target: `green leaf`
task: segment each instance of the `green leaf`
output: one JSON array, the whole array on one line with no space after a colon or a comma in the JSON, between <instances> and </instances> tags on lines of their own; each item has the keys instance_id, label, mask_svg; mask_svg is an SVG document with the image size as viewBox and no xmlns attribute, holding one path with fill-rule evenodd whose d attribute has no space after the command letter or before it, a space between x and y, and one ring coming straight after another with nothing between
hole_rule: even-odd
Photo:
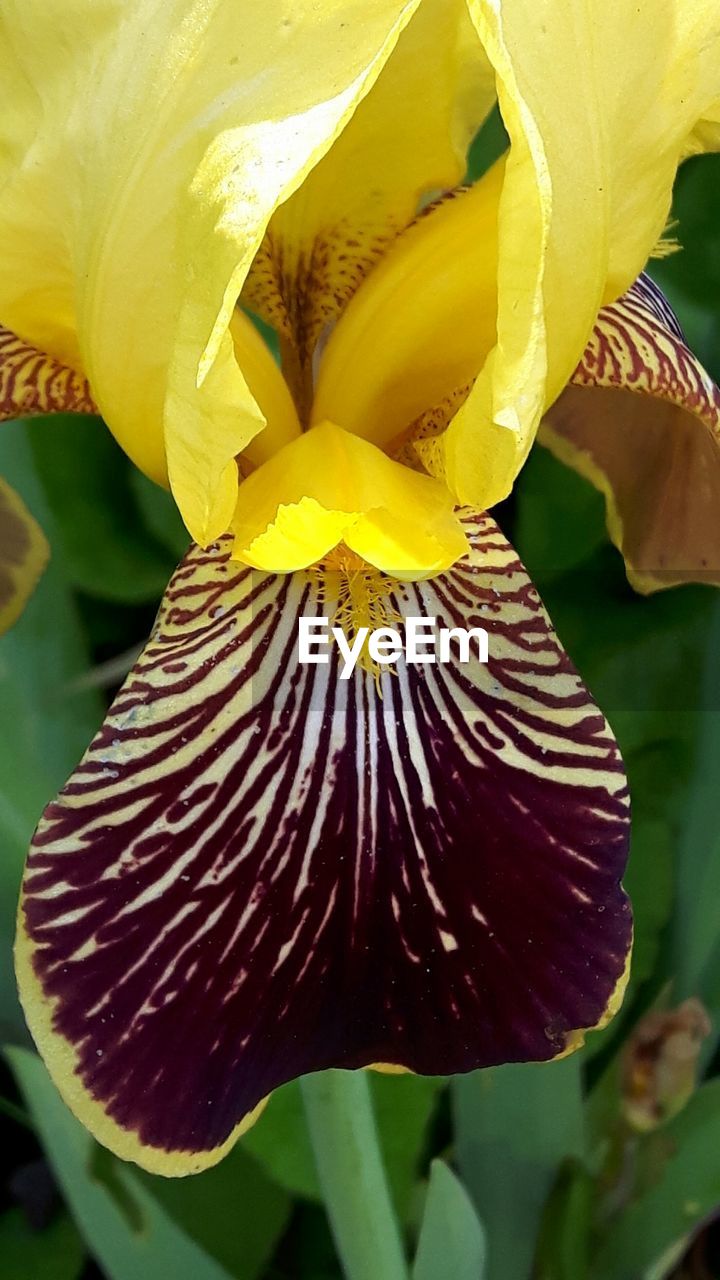
<instances>
[{"instance_id":1,"label":"green leaf","mask_svg":"<svg viewBox=\"0 0 720 1280\"><path fill-rule=\"evenodd\" d=\"M677 998L681 999L697 994L713 1004L718 996L718 967L712 962L718 955L718 903L720 899L720 795L717 784L717 771L720 758L720 673L718 669L718 647L720 643L720 605L717 605L709 640L702 700L703 714L697 754L697 762L687 806L687 815L678 852L678 880L673 942Z\"/></svg>"},{"instance_id":2,"label":"green leaf","mask_svg":"<svg viewBox=\"0 0 720 1280\"><path fill-rule=\"evenodd\" d=\"M640 787L633 790L631 769L631 796L638 795L638 815L631 828L631 851L624 883L633 904L634 924L634 940L631 979L633 989L653 975L658 958L661 939L672 913L674 884L673 867L673 835L666 820L646 815L640 797Z\"/></svg>"},{"instance_id":3,"label":"green leaf","mask_svg":"<svg viewBox=\"0 0 720 1280\"><path fill-rule=\"evenodd\" d=\"M684 1111L660 1131L647 1139L660 1153L655 1183L603 1229L592 1269L592 1280L636 1280L686 1237L720 1201L720 1080L714 1080L701 1088L690 1101Z\"/></svg>"},{"instance_id":4,"label":"green leaf","mask_svg":"<svg viewBox=\"0 0 720 1280\"><path fill-rule=\"evenodd\" d=\"M177 506L171 494L154 483L135 467L130 471L130 487L144 525L151 535L168 550L172 558L177 561L183 557L189 545L190 536L184 525Z\"/></svg>"},{"instance_id":5,"label":"green leaf","mask_svg":"<svg viewBox=\"0 0 720 1280\"><path fill-rule=\"evenodd\" d=\"M471 184L484 174L509 147L509 138L497 104L495 104L473 140L468 157L466 181Z\"/></svg>"},{"instance_id":6,"label":"green leaf","mask_svg":"<svg viewBox=\"0 0 720 1280\"><path fill-rule=\"evenodd\" d=\"M436 1280L445 1274L456 1280L483 1280L485 1272L486 1245L484 1232L469 1196L452 1170L441 1160L432 1161L428 1190L415 1259L412 1270L412 1280Z\"/></svg>"},{"instance_id":7,"label":"green leaf","mask_svg":"<svg viewBox=\"0 0 720 1280\"><path fill-rule=\"evenodd\" d=\"M536 1280L589 1280L589 1247L594 1188L590 1175L582 1164L571 1160L562 1169L558 1180L551 1194L542 1222L536 1265Z\"/></svg>"},{"instance_id":8,"label":"green leaf","mask_svg":"<svg viewBox=\"0 0 720 1280\"><path fill-rule=\"evenodd\" d=\"M265 1170L279 1185L294 1194L320 1202L321 1194L315 1170L315 1163L305 1120L299 1082L294 1081L274 1091L258 1121L240 1140L241 1148L257 1159Z\"/></svg>"},{"instance_id":9,"label":"green leaf","mask_svg":"<svg viewBox=\"0 0 720 1280\"><path fill-rule=\"evenodd\" d=\"M132 479L133 468L100 419L60 415L54 418L27 424L38 473L58 529L58 548L70 579L77 588L101 599L132 603L151 601L160 597L175 566L177 555L152 534L145 524Z\"/></svg>"},{"instance_id":10,"label":"green leaf","mask_svg":"<svg viewBox=\"0 0 720 1280\"><path fill-rule=\"evenodd\" d=\"M176 1186L148 1176L105 1152L97 1156L93 1140L62 1103L39 1057L25 1050L12 1047L5 1052L37 1126L37 1131L68 1204L90 1250L110 1280L156 1280L162 1276L172 1276L173 1280L255 1280L285 1224L287 1201L241 1158L231 1164L228 1174L202 1175L198 1189L192 1181Z\"/></svg>"},{"instance_id":11,"label":"green leaf","mask_svg":"<svg viewBox=\"0 0 720 1280\"><path fill-rule=\"evenodd\" d=\"M387 1176L397 1213L402 1220L407 1220L411 1207L412 1194L419 1177L418 1167L428 1123L444 1081L434 1078L407 1075L397 1076L371 1072L369 1076L376 1119ZM260 1119L241 1140L242 1148L255 1157L278 1184L296 1195L316 1201L322 1200L312 1149L308 1134L299 1082L291 1082L274 1093Z\"/></svg>"},{"instance_id":12,"label":"green leaf","mask_svg":"<svg viewBox=\"0 0 720 1280\"><path fill-rule=\"evenodd\" d=\"M672 217L678 221L672 232L682 246L682 252L651 264L651 273L666 290L673 285L687 298L697 305L717 313L717 300L720 293L720 156L706 155L689 160L681 169L675 186Z\"/></svg>"},{"instance_id":13,"label":"green leaf","mask_svg":"<svg viewBox=\"0 0 720 1280\"><path fill-rule=\"evenodd\" d=\"M392 1075L372 1072L371 1077L371 1089L383 1156L389 1183L396 1210L401 1220L406 1221L411 1210L413 1192L419 1180L419 1164L426 1141L428 1125L440 1093L446 1083L444 1079L406 1074Z\"/></svg>"},{"instance_id":14,"label":"green leaf","mask_svg":"<svg viewBox=\"0 0 720 1280\"><path fill-rule=\"evenodd\" d=\"M68 698L63 690L70 680L87 670L88 658L71 591L56 554L56 531L37 478L23 423L5 423L0 434L0 471L16 488L46 533L52 548L50 564L19 622L0 639L0 843L0 1023L8 1034L17 1035L24 1026L15 991L11 951L19 886L26 850L42 809L70 774L102 718L102 705L95 692L84 692Z\"/></svg>"},{"instance_id":15,"label":"green leaf","mask_svg":"<svg viewBox=\"0 0 720 1280\"><path fill-rule=\"evenodd\" d=\"M39 1277L43 1280L78 1280L85 1263L85 1251L82 1240L71 1218L64 1212L57 1213L49 1225L41 1230L32 1230L21 1210L13 1208L0 1215L0 1254L3 1280L26 1280L30 1277Z\"/></svg>"},{"instance_id":16,"label":"green leaf","mask_svg":"<svg viewBox=\"0 0 720 1280\"><path fill-rule=\"evenodd\" d=\"M538 447L531 454L518 487L513 538L514 546L535 581L544 583L579 565L592 553L607 541L604 513L604 500L590 483L565 467L544 448Z\"/></svg>"},{"instance_id":17,"label":"green leaf","mask_svg":"<svg viewBox=\"0 0 720 1280\"><path fill-rule=\"evenodd\" d=\"M407 1280L403 1242L392 1203L379 1141L368 1073L360 1070L333 1069L305 1075L299 1083L325 1207L340 1261L348 1280Z\"/></svg>"},{"instance_id":18,"label":"green leaf","mask_svg":"<svg viewBox=\"0 0 720 1280\"><path fill-rule=\"evenodd\" d=\"M488 1280L524 1280L530 1273L543 1209L562 1162L569 1156L583 1157L584 1137L579 1057L578 1053L562 1060L543 1064L516 1064L456 1077L452 1082L457 1157L463 1182L471 1195L487 1233L488 1253L486 1272Z\"/></svg>"},{"instance_id":19,"label":"green leaf","mask_svg":"<svg viewBox=\"0 0 720 1280\"><path fill-rule=\"evenodd\" d=\"M290 1197L268 1177L256 1161L236 1146L218 1166L191 1178L171 1180L153 1177L140 1171L136 1175L140 1182L170 1216L174 1222L235 1278L251 1280L261 1275L288 1223L291 1207Z\"/></svg>"}]
</instances>

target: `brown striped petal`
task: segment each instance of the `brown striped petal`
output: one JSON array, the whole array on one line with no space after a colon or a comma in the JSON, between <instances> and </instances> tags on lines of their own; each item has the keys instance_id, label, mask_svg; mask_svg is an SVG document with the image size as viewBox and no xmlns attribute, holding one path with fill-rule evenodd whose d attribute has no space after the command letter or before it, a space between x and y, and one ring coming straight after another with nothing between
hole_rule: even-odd
<instances>
[{"instance_id":1,"label":"brown striped petal","mask_svg":"<svg viewBox=\"0 0 720 1280\"><path fill-rule=\"evenodd\" d=\"M87 382L83 376L28 343L0 324L0 421L11 419L58 413L97 413Z\"/></svg>"},{"instance_id":2,"label":"brown striped petal","mask_svg":"<svg viewBox=\"0 0 720 1280\"><path fill-rule=\"evenodd\" d=\"M630 582L643 593L687 582L720 584L720 391L688 348L676 318L658 287L643 274L623 297L601 311L582 360L570 384L548 412L539 437L558 457L587 477L605 495L609 535L624 557Z\"/></svg>"},{"instance_id":3,"label":"brown striped petal","mask_svg":"<svg viewBox=\"0 0 720 1280\"><path fill-rule=\"evenodd\" d=\"M153 636L84 759L37 829L26 874L17 957L22 996L31 1030L66 1101L102 1142L151 1169L176 1175L204 1168L220 1158L272 1088L317 1069L386 1063L425 1073L452 1073L510 1060L547 1060L578 1046L585 1030L607 1021L621 999L631 934L630 908L620 886L628 843L626 782L614 738L562 650L527 575L491 518L468 513L471 554L442 577L415 585L382 578L386 616L436 617L439 625L485 626L489 632L490 663L409 664L339 679L338 650L331 648L329 665L300 665L297 654L298 618L333 615L347 580L329 571L273 576L232 563L227 539L206 552L193 548L170 582Z\"/></svg>"},{"instance_id":4,"label":"brown striped petal","mask_svg":"<svg viewBox=\"0 0 720 1280\"><path fill-rule=\"evenodd\" d=\"M18 495L4 480L0 477L0 635L8 629L20 616L46 565L49 553L47 542L39 526Z\"/></svg>"}]
</instances>

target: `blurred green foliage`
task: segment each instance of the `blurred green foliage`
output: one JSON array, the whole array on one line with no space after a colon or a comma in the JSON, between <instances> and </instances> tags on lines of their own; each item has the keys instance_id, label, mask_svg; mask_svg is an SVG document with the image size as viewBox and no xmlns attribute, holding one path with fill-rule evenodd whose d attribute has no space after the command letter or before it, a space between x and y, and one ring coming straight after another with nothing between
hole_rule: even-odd
<instances>
[{"instance_id":1,"label":"blurred green foliage","mask_svg":"<svg viewBox=\"0 0 720 1280\"><path fill-rule=\"evenodd\" d=\"M601 499L587 484L537 448L499 518L524 559L568 650L617 733L628 766L634 806L633 847L627 882L635 907L637 942L629 994L619 1017L571 1059L549 1065L509 1067L446 1081L373 1076L372 1091L394 1205L415 1258L414 1279L557 1280L660 1280L667 1276L720 1277L718 1237L710 1222L720 1206L720 1065L713 1034L703 1057L704 1082L678 1117L644 1136L631 1132L622 1117L620 1058L637 1021L649 1009L697 995L720 1026L720 666L720 604L711 590L694 587L640 599L628 587L619 556L606 540ZM136 474L99 422L65 419L1 427L0 471L15 485L49 536L52 563L22 620L0 643L0 1024L7 1052L0 1076L0 1277L4 1280L166 1280L339 1280L340 1270L324 1212L296 1084L277 1092L259 1123L217 1169L177 1184L152 1178L100 1151L63 1107L30 1045L14 991L10 953L21 865L35 821L77 761L150 626L161 591L186 540L171 501ZM675 211L683 252L652 264L699 354L720 379L720 156L689 161L678 178ZM496 114L472 150L472 172L484 167L505 145ZM692 1234L705 1224L690 1273L681 1261Z\"/></svg>"}]
</instances>

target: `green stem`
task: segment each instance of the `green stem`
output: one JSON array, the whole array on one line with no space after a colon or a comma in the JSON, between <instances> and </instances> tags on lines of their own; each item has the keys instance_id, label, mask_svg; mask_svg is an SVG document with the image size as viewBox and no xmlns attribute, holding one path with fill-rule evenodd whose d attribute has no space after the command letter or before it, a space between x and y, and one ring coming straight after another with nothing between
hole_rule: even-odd
<instances>
[{"instance_id":1,"label":"green stem","mask_svg":"<svg viewBox=\"0 0 720 1280\"><path fill-rule=\"evenodd\" d=\"M408 1275L399 1228L392 1204L379 1144L367 1074L361 1071L350 1072L333 1070L305 1077L301 1083L307 1121L326 1209L347 1280L406 1280Z\"/></svg>"}]
</instances>

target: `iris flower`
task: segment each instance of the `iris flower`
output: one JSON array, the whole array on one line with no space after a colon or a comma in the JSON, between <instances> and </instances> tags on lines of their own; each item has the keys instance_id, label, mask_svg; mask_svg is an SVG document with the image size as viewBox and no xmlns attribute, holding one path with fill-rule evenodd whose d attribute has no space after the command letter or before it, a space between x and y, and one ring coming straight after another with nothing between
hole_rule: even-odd
<instances>
[{"instance_id":1,"label":"iris flower","mask_svg":"<svg viewBox=\"0 0 720 1280\"><path fill-rule=\"evenodd\" d=\"M25 878L17 951L21 994L34 1038L67 1102L104 1144L155 1171L186 1174L216 1162L282 1082L322 1068L377 1065L443 1075L512 1060L547 1060L569 1052L618 1008L626 978L632 919L620 882L627 850L628 798L622 763L610 730L564 654L535 591L488 509L508 494L546 413L545 441L607 493L611 532L641 590L718 575L718 392L687 349L668 306L642 271L666 224L677 163L720 140L720 17L704 0L587 0L164 0L4 0L0 54L5 101L0 132L0 399L3 415L98 410L131 459L174 494L194 543L169 584L152 637L78 769L40 822ZM298 619L321 614L353 633L413 616L489 631L490 662L382 666L366 660L343 682L335 649L327 666L297 663ZM461 187L469 142L497 96L510 137L509 154L471 189ZM281 372L249 314L276 330Z\"/></svg>"}]
</instances>

